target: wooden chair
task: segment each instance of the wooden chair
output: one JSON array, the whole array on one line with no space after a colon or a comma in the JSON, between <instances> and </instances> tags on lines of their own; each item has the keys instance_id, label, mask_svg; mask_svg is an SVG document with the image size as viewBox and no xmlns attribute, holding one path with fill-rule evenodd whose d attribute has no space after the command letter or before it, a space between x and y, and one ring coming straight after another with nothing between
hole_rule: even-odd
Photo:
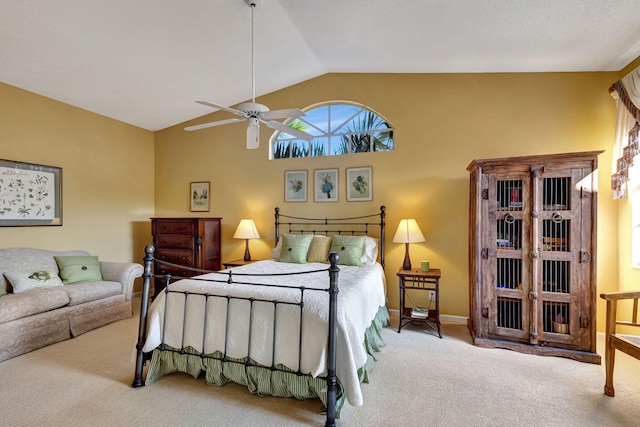
<instances>
[{"instance_id":1,"label":"wooden chair","mask_svg":"<svg viewBox=\"0 0 640 427\"><path fill-rule=\"evenodd\" d=\"M617 332L617 326L640 327L638 319L638 301L640 298L640 291L631 291L627 292L622 292L602 293L600 297L606 300L606 328L605 357L606 379L604 389L604 394L614 397L613 377L615 357L615 350L619 350L637 359L640 359L640 336L630 335L623 335ZM625 320L618 320L617 316L618 304L622 300L633 300L633 310L631 316L631 321Z\"/></svg>"}]
</instances>

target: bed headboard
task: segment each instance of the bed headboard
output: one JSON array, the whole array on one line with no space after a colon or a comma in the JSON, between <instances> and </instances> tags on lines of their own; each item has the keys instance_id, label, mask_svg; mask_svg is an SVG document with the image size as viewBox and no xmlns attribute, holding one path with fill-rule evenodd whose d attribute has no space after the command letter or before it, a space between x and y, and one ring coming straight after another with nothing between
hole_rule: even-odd
<instances>
[{"instance_id":1,"label":"bed headboard","mask_svg":"<svg viewBox=\"0 0 640 427\"><path fill-rule=\"evenodd\" d=\"M275 207L275 245L278 243L281 233L296 234L302 234L307 233L328 235L333 234L358 235L365 235L379 238L379 259L380 263L384 268L385 252L385 226L386 206L380 206L379 212L362 216L343 218L311 218L291 216L280 213L280 207Z\"/></svg>"}]
</instances>

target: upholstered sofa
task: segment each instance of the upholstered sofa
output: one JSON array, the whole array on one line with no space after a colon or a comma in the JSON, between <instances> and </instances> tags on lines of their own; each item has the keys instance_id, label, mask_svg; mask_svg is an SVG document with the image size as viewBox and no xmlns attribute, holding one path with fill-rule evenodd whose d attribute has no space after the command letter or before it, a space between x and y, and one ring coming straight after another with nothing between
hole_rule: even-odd
<instances>
[{"instance_id":1,"label":"upholstered sofa","mask_svg":"<svg viewBox=\"0 0 640 427\"><path fill-rule=\"evenodd\" d=\"M60 252L28 248L0 248L0 361L76 336L109 323L132 317L132 291L135 278L142 276L143 266L134 263L106 262L95 258L95 268L102 280L81 281L70 284L62 282L63 272L59 269L58 262L63 259L76 259L71 257L93 258L85 251L68 251ZM45 287L24 287L23 284L41 278L43 272L48 280L52 275L56 283ZM18 282L18 278L25 274L29 275L26 281ZM81 273L88 268L82 266L76 271Z\"/></svg>"}]
</instances>

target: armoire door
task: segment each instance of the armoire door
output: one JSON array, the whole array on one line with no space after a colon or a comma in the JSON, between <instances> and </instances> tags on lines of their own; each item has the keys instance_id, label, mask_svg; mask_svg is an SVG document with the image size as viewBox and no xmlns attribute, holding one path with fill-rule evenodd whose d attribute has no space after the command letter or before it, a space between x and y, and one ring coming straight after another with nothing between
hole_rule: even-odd
<instances>
[{"instance_id":1,"label":"armoire door","mask_svg":"<svg viewBox=\"0 0 640 427\"><path fill-rule=\"evenodd\" d=\"M536 278L534 287L537 297L532 303L539 314L537 321L532 327L538 337L538 344L551 343L569 348L588 350L591 346L591 315L590 295L591 279L591 208L592 202L590 170L576 167L564 170L542 171L533 174L533 187L538 188L538 192L533 194L533 210L540 213L532 223L532 234L537 233L536 243L532 260L532 272Z\"/></svg>"},{"instance_id":2,"label":"armoire door","mask_svg":"<svg viewBox=\"0 0 640 427\"><path fill-rule=\"evenodd\" d=\"M511 173L489 174L483 175L483 188L487 190L485 204L487 212L484 216L488 221L484 230L482 263L484 293L482 304L483 316L487 317L489 334L519 341L527 341L529 334L529 320L532 316L528 297L531 287L529 262L530 242L528 233L530 221L530 180L529 173Z\"/></svg>"}]
</instances>

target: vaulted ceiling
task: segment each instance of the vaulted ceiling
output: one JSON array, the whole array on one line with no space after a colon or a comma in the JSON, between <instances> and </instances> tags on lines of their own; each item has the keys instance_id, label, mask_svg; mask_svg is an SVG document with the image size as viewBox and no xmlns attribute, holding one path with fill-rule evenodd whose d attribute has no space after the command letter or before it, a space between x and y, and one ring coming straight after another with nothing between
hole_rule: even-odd
<instances>
[{"instance_id":1,"label":"vaulted ceiling","mask_svg":"<svg viewBox=\"0 0 640 427\"><path fill-rule=\"evenodd\" d=\"M452 73L618 71L640 55L640 0L260 0L254 12L256 96L262 95L329 72L388 73ZM251 39L251 8L241 0L0 0L0 81L149 130L157 130L210 113L212 109L193 102L202 99L229 106L252 98Z\"/></svg>"}]
</instances>

